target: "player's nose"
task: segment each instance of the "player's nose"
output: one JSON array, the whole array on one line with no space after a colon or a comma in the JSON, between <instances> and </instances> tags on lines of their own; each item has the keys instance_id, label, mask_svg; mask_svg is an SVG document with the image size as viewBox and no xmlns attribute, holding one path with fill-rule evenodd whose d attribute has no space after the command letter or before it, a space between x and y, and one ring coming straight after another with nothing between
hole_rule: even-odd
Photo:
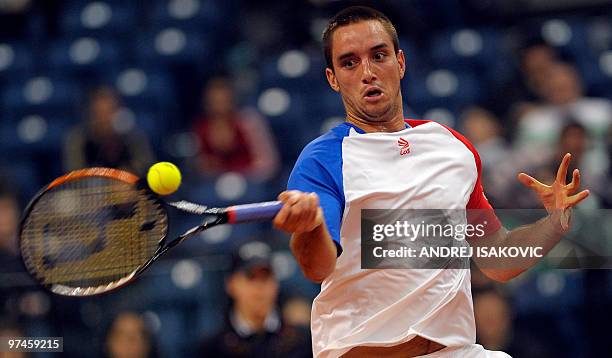
<instances>
[{"instance_id":1,"label":"player's nose","mask_svg":"<svg viewBox=\"0 0 612 358\"><path fill-rule=\"evenodd\" d=\"M362 82L366 84L370 83L376 79L376 76L371 65L369 60L365 60L363 63L362 76Z\"/></svg>"}]
</instances>

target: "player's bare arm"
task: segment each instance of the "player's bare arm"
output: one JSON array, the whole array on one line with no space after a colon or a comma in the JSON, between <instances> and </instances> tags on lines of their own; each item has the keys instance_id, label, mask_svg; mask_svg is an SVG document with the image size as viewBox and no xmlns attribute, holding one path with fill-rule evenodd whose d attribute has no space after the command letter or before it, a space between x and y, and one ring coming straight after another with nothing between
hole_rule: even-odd
<instances>
[{"instance_id":1,"label":"player's bare arm","mask_svg":"<svg viewBox=\"0 0 612 358\"><path fill-rule=\"evenodd\" d=\"M285 204L273 221L275 227L292 234L290 247L304 274L307 278L315 282L321 282L333 272L336 262L337 250L327 229L318 197L315 193L307 193L294 190L281 193L278 199Z\"/></svg>"},{"instance_id":2,"label":"player's bare arm","mask_svg":"<svg viewBox=\"0 0 612 358\"><path fill-rule=\"evenodd\" d=\"M512 246L521 247L536 246L541 247L544 255L550 251L570 229L571 209L576 205L589 196L589 190L584 190L576 193L580 185L580 172L576 168L572 174L572 181L568 184L566 180L571 154L567 153L564 157L557 172L555 181L550 185L545 185L534 178L524 173L518 174L518 179L521 183L535 191L547 211L548 215L534 223L508 231L503 227L495 233L486 237L469 241L472 246L484 246L493 247ZM537 257L525 259L518 265L509 261L507 263L499 262L492 264L491 260L503 260L500 258L489 258L475 257L475 261L483 273L492 279L504 282L517 276L539 261ZM497 267L508 267L508 269L501 269ZM504 260L512 260L510 257Z\"/></svg>"}]
</instances>

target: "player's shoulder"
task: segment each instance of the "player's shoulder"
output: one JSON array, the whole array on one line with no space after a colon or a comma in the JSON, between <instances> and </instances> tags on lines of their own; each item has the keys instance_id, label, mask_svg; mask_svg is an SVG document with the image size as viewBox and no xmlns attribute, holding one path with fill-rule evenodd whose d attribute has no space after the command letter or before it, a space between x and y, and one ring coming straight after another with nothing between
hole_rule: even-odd
<instances>
[{"instance_id":1,"label":"player's shoulder","mask_svg":"<svg viewBox=\"0 0 612 358\"><path fill-rule=\"evenodd\" d=\"M313 160L318 161L327 162L341 156L342 144L344 137L348 136L352 126L347 123L341 123L327 132L316 138L307 144L302 151L298 159L298 162L303 161L309 161Z\"/></svg>"},{"instance_id":2,"label":"player's shoulder","mask_svg":"<svg viewBox=\"0 0 612 358\"><path fill-rule=\"evenodd\" d=\"M447 131L451 134L458 140L464 144L467 148L474 152L477 151L473 145L468 138L467 138L462 134L460 132L445 124L441 123L431 120L422 119L418 120L414 119L407 119L404 121L412 127L417 127L421 125L428 124L436 128L442 128Z\"/></svg>"}]
</instances>

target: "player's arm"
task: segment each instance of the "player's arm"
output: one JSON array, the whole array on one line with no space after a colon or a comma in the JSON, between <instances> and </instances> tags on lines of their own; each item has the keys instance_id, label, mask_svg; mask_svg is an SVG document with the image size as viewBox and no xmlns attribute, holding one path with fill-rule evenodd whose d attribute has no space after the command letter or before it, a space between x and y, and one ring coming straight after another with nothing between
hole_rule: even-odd
<instances>
[{"instance_id":1,"label":"player's arm","mask_svg":"<svg viewBox=\"0 0 612 358\"><path fill-rule=\"evenodd\" d=\"M306 193L291 189L280 194L278 199L285 204L273 221L275 227L292 234L290 245L291 249L305 276L315 282L321 282L333 272L336 263L337 249L326 226L322 209L319 204L319 199L316 193Z\"/></svg>"},{"instance_id":2,"label":"player's arm","mask_svg":"<svg viewBox=\"0 0 612 358\"><path fill-rule=\"evenodd\" d=\"M574 170L571 183L566 184L566 177L571 156L568 152L564 157L558 170L556 178L553 184L549 186L524 173L520 173L518 177L520 182L534 190L547 210L548 215L534 223L509 231L502 227L493 234L480 238L471 239L470 244L474 247L494 247L498 248L505 247L541 247L541 255L546 255L560 240L563 234L567 233L570 228L571 208L589 196L589 190L584 190L575 194L580 185L580 174L578 169ZM484 274L495 280L505 282L517 276L538 262L540 257L530 257L515 259L494 257L488 258L475 255L474 260Z\"/></svg>"}]
</instances>

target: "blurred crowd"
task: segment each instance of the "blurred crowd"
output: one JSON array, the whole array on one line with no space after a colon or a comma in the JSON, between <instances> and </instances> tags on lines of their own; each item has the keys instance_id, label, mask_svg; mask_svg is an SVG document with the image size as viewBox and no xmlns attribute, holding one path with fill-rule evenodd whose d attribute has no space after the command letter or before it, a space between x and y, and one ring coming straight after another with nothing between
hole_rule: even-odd
<instances>
[{"instance_id":1,"label":"blurred crowd","mask_svg":"<svg viewBox=\"0 0 612 358\"><path fill-rule=\"evenodd\" d=\"M158 159L176 162L185 174L185 185L177 195L212 205L273 199L286 186L286 179L302 146L343 119L342 102L325 84L319 39L326 19L344 5L369 2L196 0L39 2L24 0L0 0L0 150L0 336L63 336L66 356L150 357L165 356L310 356L310 302L319 289L301 276L288 251L288 238L265 224L221 229L207 233L197 242L188 242L134 285L102 297L78 300L52 296L36 287L21 265L17 240L20 213L37 189L65 171L94 166L122 168L141 175ZM540 208L536 197L515 179L521 170L546 183L552 182L563 154L572 152L572 168L580 168L582 185L592 194L577 210L573 239L605 257L610 252L612 193L612 7L597 0L588 6L576 1L569 9L554 8L529 11L529 6L507 1L388 1L374 3L396 23L409 68L403 83L406 116L443 122L459 130L476 146L483 161L483 188L495 209ZM473 270L473 294L479 343L489 349L504 350L516 357L605 357L612 349L606 336L606 317L612 317L612 276L605 270L550 270L544 264L509 284L500 287ZM190 224L190 219L173 218L176 232Z\"/></svg>"}]
</instances>

